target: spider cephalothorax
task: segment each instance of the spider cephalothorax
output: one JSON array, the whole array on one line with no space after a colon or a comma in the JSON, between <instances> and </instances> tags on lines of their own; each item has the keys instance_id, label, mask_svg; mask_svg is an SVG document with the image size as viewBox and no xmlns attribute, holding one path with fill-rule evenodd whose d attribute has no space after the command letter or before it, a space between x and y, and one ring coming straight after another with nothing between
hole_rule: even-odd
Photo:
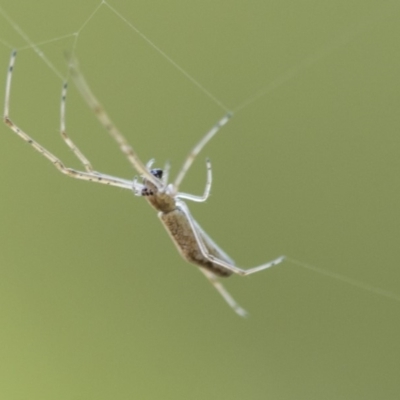
<instances>
[{"instance_id":1,"label":"spider cephalothorax","mask_svg":"<svg viewBox=\"0 0 400 400\"><path fill-rule=\"evenodd\" d=\"M145 178L143 178L143 181L140 193L141 196L152 196L156 195L159 191L159 188L154 184L156 183L152 182ZM163 171L162 169L156 168L157 169L153 169L149 170L150 173L162 183Z\"/></svg>"},{"instance_id":2,"label":"spider cephalothorax","mask_svg":"<svg viewBox=\"0 0 400 400\"><path fill-rule=\"evenodd\" d=\"M176 207L174 197L167 188L168 188L167 184L163 180L163 170L158 168L153 169L148 170L156 179L161 186L162 187L157 186L156 183L146 178L143 178L139 195L144 196L153 207L159 211L166 213L173 211Z\"/></svg>"}]
</instances>

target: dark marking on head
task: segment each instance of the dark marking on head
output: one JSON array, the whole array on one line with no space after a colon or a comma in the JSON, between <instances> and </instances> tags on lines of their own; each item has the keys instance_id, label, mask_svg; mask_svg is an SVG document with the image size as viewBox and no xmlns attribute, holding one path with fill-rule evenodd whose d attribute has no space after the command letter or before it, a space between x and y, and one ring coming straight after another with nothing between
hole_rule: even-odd
<instances>
[{"instance_id":1,"label":"dark marking on head","mask_svg":"<svg viewBox=\"0 0 400 400\"><path fill-rule=\"evenodd\" d=\"M163 170L161 169L153 169L149 171L151 172L150 173L154 176L159 179L162 179L163 174Z\"/></svg>"},{"instance_id":2,"label":"dark marking on head","mask_svg":"<svg viewBox=\"0 0 400 400\"><path fill-rule=\"evenodd\" d=\"M141 195L144 196L150 196L154 195L154 192L153 191L146 187L144 187L141 192Z\"/></svg>"}]
</instances>

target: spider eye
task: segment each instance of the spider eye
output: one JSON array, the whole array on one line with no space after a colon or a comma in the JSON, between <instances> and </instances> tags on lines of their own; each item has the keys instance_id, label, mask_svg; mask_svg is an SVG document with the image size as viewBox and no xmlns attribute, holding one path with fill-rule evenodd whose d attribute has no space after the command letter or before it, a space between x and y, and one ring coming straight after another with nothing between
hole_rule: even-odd
<instances>
[{"instance_id":1,"label":"spider eye","mask_svg":"<svg viewBox=\"0 0 400 400\"><path fill-rule=\"evenodd\" d=\"M163 170L161 169L153 169L149 171L151 172L150 173L154 176L159 179L162 179L163 174Z\"/></svg>"}]
</instances>

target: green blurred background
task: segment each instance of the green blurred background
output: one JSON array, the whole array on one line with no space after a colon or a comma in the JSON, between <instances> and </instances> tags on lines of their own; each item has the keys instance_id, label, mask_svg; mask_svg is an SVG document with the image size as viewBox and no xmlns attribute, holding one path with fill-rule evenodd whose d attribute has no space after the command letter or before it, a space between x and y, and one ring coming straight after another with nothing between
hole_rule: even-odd
<instances>
[{"instance_id":1,"label":"green blurred background","mask_svg":"<svg viewBox=\"0 0 400 400\"><path fill-rule=\"evenodd\" d=\"M247 321L236 316L198 271L181 259L153 211L145 202L127 191L67 179L5 127L1 125L0 150L1 219L0 284L0 399L97 399L316 399L398 399L400 395L400 303L288 263L245 279L236 276L224 282L231 293L251 314ZM176 1L112 0L109 3L232 110L263 88L275 88L240 111L200 156L181 189L200 194L205 182L204 157L209 156L213 163L214 180L211 199L205 204L189 204L200 225L243 267L250 267L284 254L296 259L400 295L400 139L400 105L399 2L370 1ZM190 148L225 112L114 15L105 5L79 34L76 53L88 81L120 129L127 135L144 161L155 157L161 167L168 158L175 174ZM80 166L58 136L61 81L32 50L19 51L13 84L11 116L25 130L73 167ZM54 0L23 2L2 0L0 4L36 43L78 31L100 1ZM71 86L67 107L67 129L98 170L130 179L135 173ZM11 45L21 49L26 43L2 17L0 21L0 65L5 75L0 80L3 92ZM65 75L64 51L71 50L71 38L40 47L59 71Z\"/></svg>"}]
</instances>

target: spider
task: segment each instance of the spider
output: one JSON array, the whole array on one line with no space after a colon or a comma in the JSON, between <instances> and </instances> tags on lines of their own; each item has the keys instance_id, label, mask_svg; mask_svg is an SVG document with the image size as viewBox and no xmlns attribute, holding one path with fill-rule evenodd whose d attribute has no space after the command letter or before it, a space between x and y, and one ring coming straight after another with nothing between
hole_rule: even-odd
<instances>
[{"instance_id":1,"label":"spider","mask_svg":"<svg viewBox=\"0 0 400 400\"><path fill-rule=\"evenodd\" d=\"M205 202L209 196L212 182L212 173L210 160L206 158L207 178L204 192L201 196L178 192L179 187L189 169L197 156L210 139L231 119L232 113L226 114L209 130L188 155L174 182L168 184L169 163L165 165L164 169L152 168L154 160L144 164L122 134L118 130L89 87L74 61L70 60L69 65L72 78L79 91L100 122L119 146L122 152L140 176L141 183L136 176L132 181L108 175L94 170L90 162L74 143L66 133L65 118L67 83L63 83L61 102L60 131L62 138L82 164L86 171L80 171L66 167L61 160L34 140L11 120L9 116L10 94L15 61L17 52L13 51L11 55L10 63L7 75L5 96L4 119L5 124L15 133L51 162L60 172L70 177L74 178L132 190L136 196L143 196L153 208L158 211L158 216L181 255L185 260L198 266L200 270L208 279L234 311L241 316L246 316L247 312L237 303L220 282L218 278L227 277L233 274L245 276L264 270L280 263L284 260L284 255L269 262L247 270L237 267L234 262L204 231L194 219L183 199L199 202Z\"/></svg>"}]
</instances>

